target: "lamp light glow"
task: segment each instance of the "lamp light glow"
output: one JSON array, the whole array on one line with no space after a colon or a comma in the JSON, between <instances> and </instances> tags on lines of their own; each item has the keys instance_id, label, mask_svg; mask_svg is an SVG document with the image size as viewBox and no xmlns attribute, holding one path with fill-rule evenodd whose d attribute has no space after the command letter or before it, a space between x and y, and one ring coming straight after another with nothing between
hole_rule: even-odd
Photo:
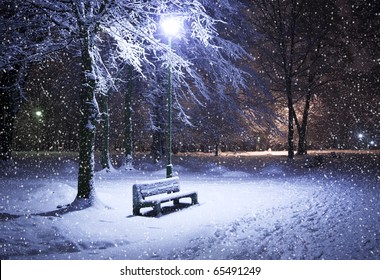
<instances>
[{"instance_id":1,"label":"lamp light glow","mask_svg":"<svg viewBox=\"0 0 380 280\"><path fill-rule=\"evenodd\" d=\"M181 27L181 22L178 18L172 17L171 17L163 20L161 24L162 27L167 36L175 36L179 31Z\"/></svg>"}]
</instances>

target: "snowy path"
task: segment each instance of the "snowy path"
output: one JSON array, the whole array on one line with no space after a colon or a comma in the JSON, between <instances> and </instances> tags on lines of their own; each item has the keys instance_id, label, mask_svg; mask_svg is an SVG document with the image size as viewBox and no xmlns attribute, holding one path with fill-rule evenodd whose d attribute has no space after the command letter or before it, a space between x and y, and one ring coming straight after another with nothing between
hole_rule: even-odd
<instances>
[{"instance_id":1,"label":"snowy path","mask_svg":"<svg viewBox=\"0 0 380 280\"><path fill-rule=\"evenodd\" d=\"M0 259L23 259L380 259L380 180L378 168L378 155L365 156L356 155L331 162L320 168L309 169L301 168L299 164L289 165L275 158L266 159L224 157L222 161L214 164L215 159L198 157L179 158L180 164L176 166L180 176L182 190L198 190L200 205L166 215L159 219L146 217L132 217L132 184L149 176L155 179L163 176L165 170L146 170L127 172L102 173L97 175L97 192L101 201L112 209L107 209L101 206L81 211L68 213L59 217L30 215L54 210L57 204L70 203L75 196L75 164L70 160L54 166L57 174L49 175L46 171L24 170L20 169L18 174L0 177L1 202L0 207ZM13 219L11 215L23 215Z\"/></svg>"}]
</instances>

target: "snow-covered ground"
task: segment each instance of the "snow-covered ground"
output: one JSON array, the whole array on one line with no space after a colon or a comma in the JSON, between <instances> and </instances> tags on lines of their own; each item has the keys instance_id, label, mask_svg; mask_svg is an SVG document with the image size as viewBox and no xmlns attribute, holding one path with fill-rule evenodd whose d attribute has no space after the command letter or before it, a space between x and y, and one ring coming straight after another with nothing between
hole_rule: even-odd
<instances>
[{"instance_id":1,"label":"snow-covered ground","mask_svg":"<svg viewBox=\"0 0 380 280\"><path fill-rule=\"evenodd\" d=\"M164 178L165 174L164 166L153 166L148 157L138 156L134 171L115 170L109 173L99 171L96 175L97 196L102 203L94 207L61 215L53 215L58 206L72 202L76 194L77 165L73 154L63 153L39 154L17 153L13 166L2 166L0 173L0 259L259 259L380 259L380 154L376 152L339 152L335 155L325 152L322 165L311 164L300 157L289 163L283 153L268 152L225 154L219 157L198 154L174 156L174 169L180 178L181 188L186 191L198 191L200 205L174 210L168 203L164 209L166 214L159 218L132 216L132 185L136 182Z\"/></svg>"}]
</instances>

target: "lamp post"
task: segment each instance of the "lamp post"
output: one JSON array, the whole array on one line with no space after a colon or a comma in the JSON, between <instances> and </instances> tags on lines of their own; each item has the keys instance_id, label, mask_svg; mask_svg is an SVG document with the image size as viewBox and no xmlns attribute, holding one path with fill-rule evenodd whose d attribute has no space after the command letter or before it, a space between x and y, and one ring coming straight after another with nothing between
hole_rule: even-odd
<instances>
[{"instance_id":1,"label":"lamp post","mask_svg":"<svg viewBox=\"0 0 380 280\"><path fill-rule=\"evenodd\" d=\"M359 141L358 147L360 150L363 146L363 142L364 134L363 133L359 133L358 135Z\"/></svg>"},{"instance_id":2,"label":"lamp post","mask_svg":"<svg viewBox=\"0 0 380 280\"><path fill-rule=\"evenodd\" d=\"M37 110L35 113L37 118L37 123L38 121L37 126L37 153L39 152L40 148L40 137L39 132L40 128L40 124L42 116L42 112L41 110Z\"/></svg>"},{"instance_id":3,"label":"lamp post","mask_svg":"<svg viewBox=\"0 0 380 280\"><path fill-rule=\"evenodd\" d=\"M170 179L173 175L172 154L172 80L171 65L169 61L168 70L168 92L167 101L168 117L167 115L168 120L167 143L168 156L168 160L166 170L166 177ZM161 25L168 38L168 45L170 50L172 47L172 37L176 35L180 28L180 21L175 18L167 18L162 21Z\"/></svg>"}]
</instances>

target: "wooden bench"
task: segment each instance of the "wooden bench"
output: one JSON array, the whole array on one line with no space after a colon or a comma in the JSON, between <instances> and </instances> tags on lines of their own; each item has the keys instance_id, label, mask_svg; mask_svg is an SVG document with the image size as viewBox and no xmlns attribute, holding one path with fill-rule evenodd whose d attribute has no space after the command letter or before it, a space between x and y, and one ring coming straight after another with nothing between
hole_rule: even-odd
<instances>
[{"instance_id":1,"label":"wooden bench","mask_svg":"<svg viewBox=\"0 0 380 280\"><path fill-rule=\"evenodd\" d=\"M180 199L185 198L191 198L191 205L198 204L198 198L196 192L180 192L179 179L178 177L164 179L148 182L141 183L137 183L133 185L133 215L140 215L140 209L146 207L153 207L156 216L160 216L162 212L161 211L161 203L173 201L174 205L178 205Z\"/></svg>"}]
</instances>

